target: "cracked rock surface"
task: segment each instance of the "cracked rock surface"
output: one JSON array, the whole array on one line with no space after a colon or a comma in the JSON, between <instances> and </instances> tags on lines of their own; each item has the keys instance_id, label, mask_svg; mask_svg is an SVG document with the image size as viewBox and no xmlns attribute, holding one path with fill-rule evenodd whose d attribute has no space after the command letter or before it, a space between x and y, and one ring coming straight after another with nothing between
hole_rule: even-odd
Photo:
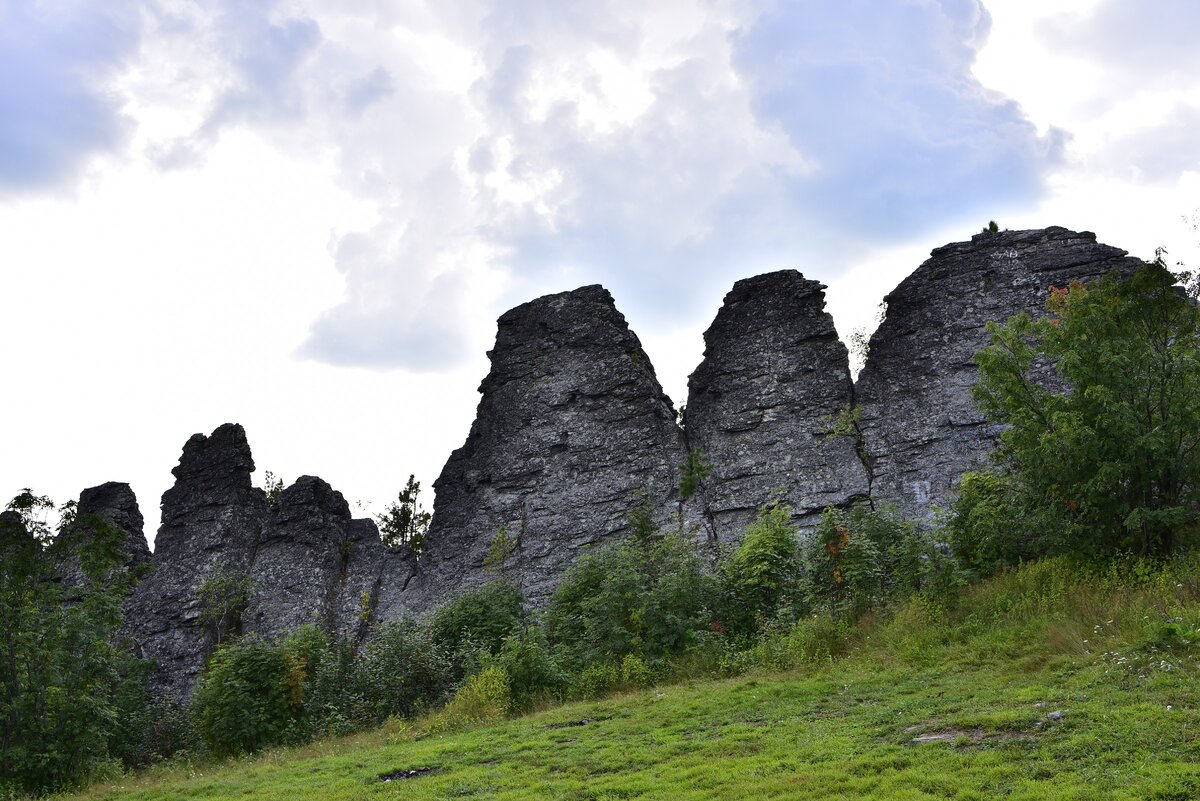
<instances>
[{"instance_id":1,"label":"cracked rock surface","mask_svg":"<svg viewBox=\"0 0 1200 801\"><path fill-rule=\"evenodd\" d=\"M853 394L847 349L839 339L832 318L825 309L824 286L790 269L738 281L724 299L724 303L706 334L704 360L690 377L686 419L688 445L700 449L713 467L704 484L709 516L719 541L736 543L761 506L776 500L791 505L795 519L803 528L814 524L827 505L841 506L868 493L867 475L851 436L833 436L833 424L839 413L851 406Z\"/></svg>"},{"instance_id":2,"label":"cracked rock surface","mask_svg":"<svg viewBox=\"0 0 1200 801\"><path fill-rule=\"evenodd\" d=\"M482 384L478 412L465 444L451 455L437 482L434 514L421 559L419 585L428 606L460 587L488 579L483 562L491 540L503 526L517 547L503 568L535 604L546 597L563 571L585 547L621 535L627 528L626 518L636 502L635 492L645 488L665 507L677 496L678 469L687 454L672 404L662 390L649 359L607 290L597 285L543 297L510 310L499 319L495 348L489 353L492 368Z\"/></svg>"}]
</instances>

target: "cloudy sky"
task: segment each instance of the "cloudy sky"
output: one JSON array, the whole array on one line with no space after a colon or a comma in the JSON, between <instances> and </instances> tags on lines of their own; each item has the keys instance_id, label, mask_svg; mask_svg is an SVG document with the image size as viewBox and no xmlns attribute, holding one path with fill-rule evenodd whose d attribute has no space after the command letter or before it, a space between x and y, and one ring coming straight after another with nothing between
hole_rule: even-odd
<instances>
[{"instance_id":1,"label":"cloudy sky","mask_svg":"<svg viewBox=\"0 0 1200 801\"><path fill-rule=\"evenodd\" d=\"M449 453L466 438L499 313L537 295L601 282L612 291L678 405L703 350L701 336L733 280L790 266L823 281L840 331L870 328L880 298L940 244L967 238L992 218L1008 229L1068 225L1146 258L1163 245L1172 258L1199 267L1200 151L1200 4L1189 0L612 0L106 0L0 0L0 347L5 377L0 406L0 492L6 499L26 485L62 501L105 479L132 482L152 532L184 440L228 420L245 424L259 468L287 479L317 473L371 512L393 497L411 471L429 488Z\"/></svg>"}]
</instances>

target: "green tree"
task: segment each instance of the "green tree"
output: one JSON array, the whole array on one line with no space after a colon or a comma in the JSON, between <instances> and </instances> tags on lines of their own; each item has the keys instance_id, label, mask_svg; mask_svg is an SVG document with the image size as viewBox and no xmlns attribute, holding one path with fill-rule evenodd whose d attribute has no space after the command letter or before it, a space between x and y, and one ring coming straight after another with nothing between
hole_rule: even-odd
<instances>
[{"instance_id":1,"label":"green tree","mask_svg":"<svg viewBox=\"0 0 1200 801\"><path fill-rule=\"evenodd\" d=\"M755 521L748 526L740 545L722 564L725 624L735 634L754 634L761 624L783 615L792 616L803 602L801 580L801 561L797 533L791 521L791 507L777 503L761 509Z\"/></svg>"},{"instance_id":2,"label":"green tree","mask_svg":"<svg viewBox=\"0 0 1200 801\"><path fill-rule=\"evenodd\" d=\"M1169 554L1196 525L1200 486L1200 310L1175 286L1176 280L1159 257L1125 281L1109 277L1087 286L1076 282L1065 288L1053 288L1047 304L1050 315L1037 319L1021 313L1003 325L989 324L991 344L975 355L981 376L974 393L978 404L991 420L1006 425L997 456L1014 480L1026 505L1054 518L1057 531L1047 549L1106 554L1121 550L1150 555ZM1038 381L1048 363L1056 366L1059 382Z\"/></svg>"},{"instance_id":3,"label":"green tree","mask_svg":"<svg viewBox=\"0 0 1200 801\"><path fill-rule=\"evenodd\" d=\"M197 598L199 606L198 624L207 630L212 645L220 645L241 633L242 625L242 615L248 606L254 587L253 579L244 571L216 568L206 575L197 588Z\"/></svg>"},{"instance_id":4,"label":"green tree","mask_svg":"<svg viewBox=\"0 0 1200 801\"><path fill-rule=\"evenodd\" d=\"M52 501L25 489L0 516L0 795L13 791L40 792L80 784L108 758L123 728L121 694L138 663L115 643L122 620L120 600L136 579L121 548L125 533L94 515L78 520L67 506L57 536L46 518L55 511ZM64 567L82 579L78 584L64 582ZM74 535L85 525L87 534Z\"/></svg>"},{"instance_id":5,"label":"green tree","mask_svg":"<svg viewBox=\"0 0 1200 801\"><path fill-rule=\"evenodd\" d=\"M382 539L389 546L406 544L419 554L422 548L423 540L432 516L419 504L420 484L411 473L405 486L400 492L397 500L388 505L383 514L377 517Z\"/></svg>"},{"instance_id":6,"label":"green tree","mask_svg":"<svg viewBox=\"0 0 1200 801\"><path fill-rule=\"evenodd\" d=\"M582 556L564 575L544 612L543 623L561 664L575 670L603 662L617 663L631 653L655 662L683 650L711 619L710 605L714 589L711 575L690 542L674 533L659 537L641 538L634 534L619 542L610 543Z\"/></svg>"}]
</instances>

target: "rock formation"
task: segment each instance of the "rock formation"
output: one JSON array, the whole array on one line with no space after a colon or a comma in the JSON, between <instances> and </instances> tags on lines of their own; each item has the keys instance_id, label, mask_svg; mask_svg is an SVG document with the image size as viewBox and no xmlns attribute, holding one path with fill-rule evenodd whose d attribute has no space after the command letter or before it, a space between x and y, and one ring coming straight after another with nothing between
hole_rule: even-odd
<instances>
[{"instance_id":1,"label":"rock formation","mask_svg":"<svg viewBox=\"0 0 1200 801\"><path fill-rule=\"evenodd\" d=\"M74 524L64 528L60 535L63 544L68 546L60 564L64 585L69 588L82 588L86 581L80 562L78 549L92 540L96 535L98 525L113 526L121 536L118 546L131 570L151 562L151 554L143 532L144 521L134 493L128 483L108 482L101 485L83 490L76 505Z\"/></svg>"},{"instance_id":2,"label":"rock formation","mask_svg":"<svg viewBox=\"0 0 1200 801\"><path fill-rule=\"evenodd\" d=\"M713 467L704 485L709 514L720 541L736 541L762 505L777 499L790 505L801 526L812 525L827 505L842 505L868 494L867 475L852 438L831 433L838 414L852 407L853 391L846 351L824 306L824 286L791 269L737 281L705 336L706 349L702 363L690 377L685 419L688 445L701 451Z\"/></svg>"},{"instance_id":3,"label":"rock formation","mask_svg":"<svg viewBox=\"0 0 1200 801\"><path fill-rule=\"evenodd\" d=\"M986 341L985 324L1025 310L1040 312L1049 286L1135 270L1141 263L1083 233L1054 229L987 233L941 248L887 297L887 315L871 340L867 362L857 384L851 385L845 348L824 308L823 286L789 270L737 281L705 336L705 359L690 378L686 437L646 355L607 291L594 285L533 300L502 315L478 411L465 444L451 455L436 483L435 511L420 559L407 546L385 548L373 521L352 519L344 497L319 478L302 476L272 504L250 482L254 464L243 428L230 423L186 442L171 489L164 494L152 572L127 602L127 632L159 666L154 685L173 699L187 697L214 643L215 629L201 624L200 586L219 574L244 576L250 589L235 628L273 638L309 622L361 643L373 623L426 613L454 593L502 573L522 587L531 606L541 605L582 549L624 534L640 492L654 498L659 524L682 525L702 539L736 542L759 506L776 497L792 505L797 523L809 527L826 505L845 505L863 498L897 505L905 515L926 517L949 498L958 475L982 461L999 433L977 413L969 393L977 373L971 357ZM125 530L131 561L148 559L137 503L127 485L107 484L84 491L78 507ZM678 493L679 467L694 447L714 466L698 494L683 502ZM858 409L846 436L829 437L840 411ZM491 547L502 530L512 550L501 554Z\"/></svg>"},{"instance_id":4,"label":"rock formation","mask_svg":"<svg viewBox=\"0 0 1200 801\"><path fill-rule=\"evenodd\" d=\"M484 559L491 542L502 526L517 547L504 568L535 603L546 597L563 570L574 561L581 549L624 532L638 491L649 491L661 504L669 504L677 495L678 467L687 454L671 401L664 395L649 359L606 290L597 285L543 297L510 310L499 319L495 348L489 353L492 368L480 387L482 398L466 443L451 455L436 484L435 511L420 564L419 591L430 605L461 586L485 581Z\"/></svg>"},{"instance_id":5,"label":"rock formation","mask_svg":"<svg viewBox=\"0 0 1200 801\"><path fill-rule=\"evenodd\" d=\"M342 494L332 489L324 480L311 476L302 476L280 493L272 514L263 527L249 572L254 590L242 620L245 629L270 637L277 636L309 623L317 623L333 631L343 566L348 555L351 523L350 509Z\"/></svg>"},{"instance_id":6,"label":"rock formation","mask_svg":"<svg viewBox=\"0 0 1200 801\"><path fill-rule=\"evenodd\" d=\"M76 509L77 518L84 526L88 525L89 518L97 517L125 533L121 548L129 560L130 565L136 567L149 562L151 558L151 553L143 532L144 521L134 493L128 483L108 482L101 485L86 489L81 493Z\"/></svg>"},{"instance_id":7,"label":"rock formation","mask_svg":"<svg viewBox=\"0 0 1200 801\"><path fill-rule=\"evenodd\" d=\"M243 575L248 572L269 512L263 491L252 486L250 476L254 465L245 433L240 425L224 424L207 437L197 433L186 442L180 461L172 472L177 482L162 497L162 523L155 539L154 570L134 591L127 614L127 630L140 647L143 655L157 662L156 687L178 699L188 695L213 645L212 632L200 624L201 611L197 591L206 578L216 574Z\"/></svg>"},{"instance_id":8,"label":"rock formation","mask_svg":"<svg viewBox=\"0 0 1200 801\"><path fill-rule=\"evenodd\" d=\"M958 476L983 462L1000 432L986 421L973 404L970 391L978 376L972 355L987 343L986 322L1006 320L1019 312L1043 313L1049 285L1065 286L1072 280L1088 281L1113 271L1128 276L1142 264L1124 251L1097 243L1095 234L1054 228L976 234L971 240L935 249L927 260L886 297L886 316L870 340L869 355L854 392L861 411L862 443L871 467L873 497L896 506L905 516L926 517L949 499Z\"/></svg>"}]
</instances>

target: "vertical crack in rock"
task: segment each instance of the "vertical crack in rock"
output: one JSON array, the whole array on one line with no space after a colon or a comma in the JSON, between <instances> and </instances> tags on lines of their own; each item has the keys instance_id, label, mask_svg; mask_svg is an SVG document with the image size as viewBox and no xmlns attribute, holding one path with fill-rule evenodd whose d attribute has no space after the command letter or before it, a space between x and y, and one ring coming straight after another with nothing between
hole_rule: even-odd
<instances>
[{"instance_id":1,"label":"vertical crack in rock","mask_svg":"<svg viewBox=\"0 0 1200 801\"><path fill-rule=\"evenodd\" d=\"M839 436L832 433L838 414L850 408L854 397L846 348L839 339L831 317L825 310L824 286L790 269L738 281L724 299L724 304L704 336L706 347L703 361L689 379L686 427L689 445L701 450L714 467L704 485L709 511L720 542L737 541L760 507L776 499L789 504L799 525L812 526L827 505L843 505L869 493L868 477L855 450L854 431Z\"/></svg>"},{"instance_id":2,"label":"vertical crack in rock","mask_svg":"<svg viewBox=\"0 0 1200 801\"><path fill-rule=\"evenodd\" d=\"M1043 313L1049 286L1094 279L1113 271L1125 278L1143 264L1119 249L1096 243L1095 234L1052 227L1048 229L976 234L971 240L935 249L927 260L886 297L886 316L871 339L868 357L856 386L865 449L874 464L874 497L910 517L930 519L936 508L949 500L960 474L984 463L1001 430L988 424L971 399L971 388L978 378L972 355L989 342L984 325L989 321L1003 322L1020 311Z\"/></svg>"},{"instance_id":3,"label":"vertical crack in rock","mask_svg":"<svg viewBox=\"0 0 1200 801\"><path fill-rule=\"evenodd\" d=\"M499 319L496 346L490 353L491 369L481 386L482 399L465 445L452 454L437 482L434 514L422 559L412 608L432 604L462 586L485 582L484 557L492 540L502 525L518 546L504 567L507 575L519 582L535 605L546 598L562 572L584 548L624 532L637 489L648 489L664 510L677 496L678 466L687 454L671 402L662 391L650 362L607 290L598 285L543 297L510 310Z\"/></svg>"}]
</instances>

